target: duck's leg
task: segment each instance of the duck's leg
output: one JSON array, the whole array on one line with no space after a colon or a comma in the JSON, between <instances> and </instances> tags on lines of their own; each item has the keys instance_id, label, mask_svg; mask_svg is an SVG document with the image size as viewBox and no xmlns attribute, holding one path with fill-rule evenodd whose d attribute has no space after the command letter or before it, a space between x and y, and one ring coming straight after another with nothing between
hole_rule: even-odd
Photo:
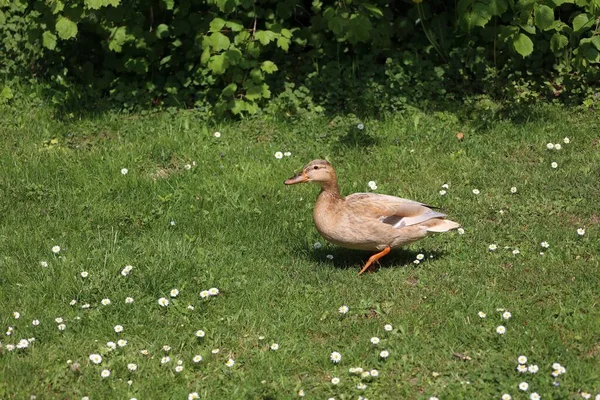
<instances>
[{"instance_id":1,"label":"duck's leg","mask_svg":"<svg viewBox=\"0 0 600 400\"><path fill-rule=\"evenodd\" d=\"M369 269L369 268L374 262L378 262L379 259L386 255L391 251L391 248L392 247L388 246L385 248L380 252L375 254L370 257L365 265L361 270L358 275L362 274Z\"/></svg>"}]
</instances>

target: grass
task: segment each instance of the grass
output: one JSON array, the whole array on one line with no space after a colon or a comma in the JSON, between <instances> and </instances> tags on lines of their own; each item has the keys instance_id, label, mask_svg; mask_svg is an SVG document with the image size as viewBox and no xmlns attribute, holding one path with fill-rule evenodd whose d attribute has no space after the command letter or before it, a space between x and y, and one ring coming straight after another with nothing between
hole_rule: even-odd
<instances>
[{"instance_id":1,"label":"grass","mask_svg":"<svg viewBox=\"0 0 600 400\"><path fill-rule=\"evenodd\" d=\"M504 392L525 400L533 391L545 398L574 398L582 391L600 394L600 370L598 237L600 233L600 158L597 114L555 107L538 107L527 121L464 121L452 113L417 113L395 116L383 121L364 121L365 129L359 132L356 119L310 119L293 123L252 120L207 127L191 113L128 117L115 114L65 121L55 120L46 106L29 103L0 110L3 140L0 146L0 249L0 318L2 329L14 331L0 338L0 398L92 398L180 399L195 391L203 398L289 399L303 389L307 398L427 399L500 398ZM368 191L367 181L377 181L377 191L438 205L465 228L464 236L455 232L433 236L390 254L375 273L355 276L370 254L327 245L314 229L311 211L318 189L309 185L285 187L282 181L316 157L328 157L337 169L342 192ZM348 373L350 366L380 371L363 391L356 388L361 379ZM517 358L521 354L540 367L537 374L516 372ZM551 365L557 361L568 369L554 383ZM36 337L27 349L7 350L24 338ZM127 345L111 352L105 343L126 338ZM201 299L201 290L217 287L220 295ZM96 366L87 358L93 353L102 354L103 362ZM334 350L343 356L337 366L328 359ZM545 149L548 142L563 144L560 151ZM502 320L500 307L513 313L509 321ZM275 151L290 151L292 156L275 159ZM120 274L126 264L134 266L128 277ZM516 387L523 380L531 386L526 393ZM58 331L56 317L63 318L66 330ZM377 356L383 348L391 353L386 361ZM158 306L160 297L171 299L168 307ZM183 360L183 372L175 372L176 360ZM445 196L438 194L444 182L450 185ZM418 265L412 263L420 252L426 259ZM507 326L505 335L496 334L497 325ZM351 310L344 316L337 311L343 304ZM111 376L102 380L100 372L110 368ZM199 328L207 333L201 340L194 335ZM382 340L376 347L369 341L374 335ZM281 345L278 351L268 350L272 342ZM204 359L196 365L191 358L198 354ZM138 365L134 373L127 369L128 362ZM332 376L342 379L339 385L330 384ZM172 288L180 290L177 297L169 298ZM232 368L224 365L229 358L236 360ZM545 240L551 245L546 251L539 244ZM167 353L172 361L160 364ZM584 226L584 237L575 231ZM382 329L389 322L393 332Z\"/></svg>"}]
</instances>

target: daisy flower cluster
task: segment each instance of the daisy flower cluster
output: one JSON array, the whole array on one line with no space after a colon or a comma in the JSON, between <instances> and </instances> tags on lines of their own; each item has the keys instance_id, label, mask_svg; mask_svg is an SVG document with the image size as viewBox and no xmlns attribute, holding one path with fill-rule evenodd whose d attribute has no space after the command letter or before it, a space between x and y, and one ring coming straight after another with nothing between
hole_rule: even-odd
<instances>
[{"instance_id":1,"label":"daisy flower cluster","mask_svg":"<svg viewBox=\"0 0 600 400\"><path fill-rule=\"evenodd\" d=\"M281 159L285 156L286 157L290 157L292 155L291 152L287 151L284 152L278 151L276 153L275 151L274 157L277 159Z\"/></svg>"}]
</instances>

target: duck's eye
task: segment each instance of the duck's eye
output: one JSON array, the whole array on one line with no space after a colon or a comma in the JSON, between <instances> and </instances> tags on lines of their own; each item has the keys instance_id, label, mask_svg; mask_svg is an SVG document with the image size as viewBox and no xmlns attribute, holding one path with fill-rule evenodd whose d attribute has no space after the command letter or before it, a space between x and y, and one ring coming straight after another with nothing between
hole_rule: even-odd
<instances>
[{"instance_id":1,"label":"duck's eye","mask_svg":"<svg viewBox=\"0 0 600 400\"><path fill-rule=\"evenodd\" d=\"M315 170L319 169L319 166L316 165L312 168Z\"/></svg>"}]
</instances>

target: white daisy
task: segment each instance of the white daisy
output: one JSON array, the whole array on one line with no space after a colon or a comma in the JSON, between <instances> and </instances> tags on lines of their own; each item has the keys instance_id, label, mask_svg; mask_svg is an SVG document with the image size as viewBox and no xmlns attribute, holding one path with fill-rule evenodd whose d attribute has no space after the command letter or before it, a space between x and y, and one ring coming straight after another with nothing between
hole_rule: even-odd
<instances>
[{"instance_id":1,"label":"white daisy","mask_svg":"<svg viewBox=\"0 0 600 400\"><path fill-rule=\"evenodd\" d=\"M554 144L554 149L558 151L560 151L562 148L561 144L557 143L558 144Z\"/></svg>"},{"instance_id":2,"label":"white daisy","mask_svg":"<svg viewBox=\"0 0 600 400\"><path fill-rule=\"evenodd\" d=\"M570 143L570 139L567 137L566 137L563 139L563 143L568 144Z\"/></svg>"},{"instance_id":3,"label":"white daisy","mask_svg":"<svg viewBox=\"0 0 600 400\"><path fill-rule=\"evenodd\" d=\"M496 328L496 332L501 335L505 334L506 330L507 329L503 326L501 325Z\"/></svg>"},{"instance_id":4,"label":"white daisy","mask_svg":"<svg viewBox=\"0 0 600 400\"><path fill-rule=\"evenodd\" d=\"M221 137L221 133L217 131L216 132L215 131L213 135L215 138L219 138Z\"/></svg>"},{"instance_id":5,"label":"white daisy","mask_svg":"<svg viewBox=\"0 0 600 400\"><path fill-rule=\"evenodd\" d=\"M177 365L175 368L175 372L180 373L183 371L184 367L181 365Z\"/></svg>"},{"instance_id":6,"label":"white daisy","mask_svg":"<svg viewBox=\"0 0 600 400\"><path fill-rule=\"evenodd\" d=\"M82 271L80 274L81 277L85 279L85 277L86 279L89 275L88 271Z\"/></svg>"},{"instance_id":7,"label":"white daisy","mask_svg":"<svg viewBox=\"0 0 600 400\"><path fill-rule=\"evenodd\" d=\"M342 357L342 355L338 352L335 351L330 354L330 358L332 362L337 364L338 363L341 361Z\"/></svg>"},{"instance_id":8,"label":"white daisy","mask_svg":"<svg viewBox=\"0 0 600 400\"><path fill-rule=\"evenodd\" d=\"M52 250L52 252L56 254L60 252L61 249L60 246L56 245L54 246L53 246L51 250Z\"/></svg>"},{"instance_id":9,"label":"white daisy","mask_svg":"<svg viewBox=\"0 0 600 400\"><path fill-rule=\"evenodd\" d=\"M415 260L412 262L416 265L419 265L420 263L420 261L419 260Z\"/></svg>"},{"instance_id":10,"label":"white daisy","mask_svg":"<svg viewBox=\"0 0 600 400\"><path fill-rule=\"evenodd\" d=\"M542 243L541 241L541 245L543 248L547 248L546 249L550 247L549 243L545 241L543 241Z\"/></svg>"},{"instance_id":11,"label":"white daisy","mask_svg":"<svg viewBox=\"0 0 600 400\"><path fill-rule=\"evenodd\" d=\"M517 360L519 364L526 364L527 362L527 357L523 355L521 356L519 356Z\"/></svg>"},{"instance_id":12,"label":"white daisy","mask_svg":"<svg viewBox=\"0 0 600 400\"><path fill-rule=\"evenodd\" d=\"M178 296L179 292L179 290L175 288L170 291L170 296L173 298Z\"/></svg>"},{"instance_id":13,"label":"white daisy","mask_svg":"<svg viewBox=\"0 0 600 400\"><path fill-rule=\"evenodd\" d=\"M516 255L520 254L520 250L518 249L514 249L512 252L513 255Z\"/></svg>"},{"instance_id":14,"label":"white daisy","mask_svg":"<svg viewBox=\"0 0 600 400\"><path fill-rule=\"evenodd\" d=\"M301 388L298 392L298 396L300 397L304 397L305 395L305 391L302 389Z\"/></svg>"},{"instance_id":15,"label":"white daisy","mask_svg":"<svg viewBox=\"0 0 600 400\"><path fill-rule=\"evenodd\" d=\"M161 306L165 307L169 305L169 300L163 297L162 297L158 299L158 304Z\"/></svg>"},{"instance_id":16,"label":"white daisy","mask_svg":"<svg viewBox=\"0 0 600 400\"><path fill-rule=\"evenodd\" d=\"M357 126L357 129L362 130L364 129L364 125L363 123L359 123Z\"/></svg>"},{"instance_id":17,"label":"white daisy","mask_svg":"<svg viewBox=\"0 0 600 400\"><path fill-rule=\"evenodd\" d=\"M510 394L506 393L502 395L501 400L512 400L512 396Z\"/></svg>"},{"instance_id":18,"label":"white daisy","mask_svg":"<svg viewBox=\"0 0 600 400\"><path fill-rule=\"evenodd\" d=\"M192 306L191 304L187 306L187 309L191 311L193 311L195 309L193 305Z\"/></svg>"},{"instance_id":19,"label":"white daisy","mask_svg":"<svg viewBox=\"0 0 600 400\"><path fill-rule=\"evenodd\" d=\"M446 183L441 186L443 189L448 189L449 188L449 184Z\"/></svg>"},{"instance_id":20,"label":"white daisy","mask_svg":"<svg viewBox=\"0 0 600 400\"><path fill-rule=\"evenodd\" d=\"M482 311L479 311L478 314L479 317L482 318L486 318L486 313Z\"/></svg>"},{"instance_id":21,"label":"white daisy","mask_svg":"<svg viewBox=\"0 0 600 400\"><path fill-rule=\"evenodd\" d=\"M393 330L393 326L390 324L386 324L385 326L384 324L384 329L385 331L389 332Z\"/></svg>"},{"instance_id":22,"label":"white daisy","mask_svg":"<svg viewBox=\"0 0 600 400\"><path fill-rule=\"evenodd\" d=\"M541 397L538 393L534 392L533 391L530 395L530 400L540 400L541 398Z\"/></svg>"},{"instance_id":23,"label":"white daisy","mask_svg":"<svg viewBox=\"0 0 600 400\"><path fill-rule=\"evenodd\" d=\"M377 337L372 337L370 340L371 343L375 345L379 344L380 343L380 339Z\"/></svg>"},{"instance_id":24,"label":"white daisy","mask_svg":"<svg viewBox=\"0 0 600 400\"><path fill-rule=\"evenodd\" d=\"M134 302L134 299L132 297L128 297L125 299L125 303L128 304L130 304Z\"/></svg>"},{"instance_id":25,"label":"white daisy","mask_svg":"<svg viewBox=\"0 0 600 400\"><path fill-rule=\"evenodd\" d=\"M117 346L115 342L109 341L110 342L106 342L108 343L106 344L108 348L112 350L116 349Z\"/></svg>"},{"instance_id":26,"label":"white daisy","mask_svg":"<svg viewBox=\"0 0 600 400\"><path fill-rule=\"evenodd\" d=\"M462 228L458 228L457 231L460 235L464 234L465 232L466 231Z\"/></svg>"},{"instance_id":27,"label":"white daisy","mask_svg":"<svg viewBox=\"0 0 600 400\"><path fill-rule=\"evenodd\" d=\"M91 361L95 364L100 364L102 361L102 356L94 353L95 354L90 354L89 357L90 361Z\"/></svg>"},{"instance_id":28,"label":"white daisy","mask_svg":"<svg viewBox=\"0 0 600 400\"><path fill-rule=\"evenodd\" d=\"M205 332L202 330L197 330L195 334L197 338L198 337L201 338L205 337Z\"/></svg>"},{"instance_id":29,"label":"white daisy","mask_svg":"<svg viewBox=\"0 0 600 400\"><path fill-rule=\"evenodd\" d=\"M349 311L349 307L345 305L341 305L343 306L339 307L338 312L341 314L347 314Z\"/></svg>"},{"instance_id":30,"label":"white daisy","mask_svg":"<svg viewBox=\"0 0 600 400\"><path fill-rule=\"evenodd\" d=\"M270 347L271 350L276 351L279 349L279 344L277 343L272 343Z\"/></svg>"},{"instance_id":31,"label":"white daisy","mask_svg":"<svg viewBox=\"0 0 600 400\"><path fill-rule=\"evenodd\" d=\"M584 228L578 228L577 230L577 234L580 236L584 236L586 231L585 230Z\"/></svg>"},{"instance_id":32,"label":"white daisy","mask_svg":"<svg viewBox=\"0 0 600 400\"><path fill-rule=\"evenodd\" d=\"M375 369L372 369L370 372L370 376L373 377L378 377L379 375L379 371Z\"/></svg>"},{"instance_id":33,"label":"white daisy","mask_svg":"<svg viewBox=\"0 0 600 400\"><path fill-rule=\"evenodd\" d=\"M42 261L41 260L40 265L42 268L46 268L48 267L48 263L46 261Z\"/></svg>"},{"instance_id":34,"label":"white daisy","mask_svg":"<svg viewBox=\"0 0 600 400\"><path fill-rule=\"evenodd\" d=\"M101 371L101 376L102 378L106 378L110 376L111 375L111 371L107 369L105 369Z\"/></svg>"},{"instance_id":35,"label":"white daisy","mask_svg":"<svg viewBox=\"0 0 600 400\"><path fill-rule=\"evenodd\" d=\"M390 354L389 351L385 350L383 350L379 353L379 357L383 359L387 359L388 358Z\"/></svg>"},{"instance_id":36,"label":"white daisy","mask_svg":"<svg viewBox=\"0 0 600 400\"><path fill-rule=\"evenodd\" d=\"M127 276L132 271L133 267L134 266L128 265L127 265L122 269L121 274L123 276Z\"/></svg>"},{"instance_id":37,"label":"white daisy","mask_svg":"<svg viewBox=\"0 0 600 400\"><path fill-rule=\"evenodd\" d=\"M313 249L317 250L321 248L322 248L322 244L319 242L315 242L313 245Z\"/></svg>"},{"instance_id":38,"label":"white daisy","mask_svg":"<svg viewBox=\"0 0 600 400\"><path fill-rule=\"evenodd\" d=\"M497 250L497 245L495 244L491 244L488 246L488 250L490 251L494 251Z\"/></svg>"},{"instance_id":39,"label":"white daisy","mask_svg":"<svg viewBox=\"0 0 600 400\"><path fill-rule=\"evenodd\" d=\"M11 352L9 351L14 351L15 347L14 345L10 344L6 344L5 347L7 350L7 351Z\"/></svg>"},{"instance_id":40,"label":"white daisy","mask_svg":"<svg viewBox=\"0 0 600 400\"><path fill-rule=\"evenodd\" d=\"M202 290L200 293L200 297L202 298L206 298L210 296L210 294L208 290Z\"/></svg>"},{"instance_id":41,"label":"white daisy","mask_svg":"<svg viewBox=\"0 0 600 400\"><path fill-rule=\"evenodd\" d=\"M204 358L200 355L195 355L192 360L194 363L198 363L202 361L203 359Z\"/></svg>"},{"instance_id":42,"label":"white daisy","mask_svg":"<svg viewBox=\"0 0 600 400\"><path fill-rule=\"evenodd\" d=\"M367 387L367 385L363 383L360 383L356 385L357 389L362 390L366 389Z\"/></svg>"},{"instance_id":43,"label":"white daisy","mask_svg":"<svg viewBox=\"0 0 600 400\"><path fill-rule=\"evenodd\" d=\"M555 169L558 168L558 163L556 162L552 162L551 164L551 168Z\"/></svg>"},{"instance_id":44,"label":"white daisy","mask_svg":"<svg viewBox=\"0 0 600 400\"><path fill-rule=\"evenodd\" d=\"M40 321L36 319L32 321L32 325L34 326L38 326L40 323Z\"/></svg>"},{"instance_id":45,"label":"white daisy","mask_svg":"<svg viewBox=\"0 0 600 400\"><path fill-rule=\"evenodd\" d=\"M554 148L554 144L552 143L547 143L546 148L549 150L553 150Z\"/></svg>"},{"instance_id":46,"label":"white daisy","mask_svg":"<svg viewBox=\"0 0 600 400\"><path fill-rule=\"evenodd\" d=\"M57 317L56 319L55 317L55 322L58 324L65 322L64 321L62 317Z\"/></svg>"},{"instance_id":47,"label":"white daisy","mask_svg":"<svg viewBox=\"0 0 600 400\"><path fill-rule=\"evenodd\" d=\"M442 197L443 196L447 194L447 191L445 190L440 190L439 193Z\"/></svg>"},{"instance_id":48,"label":"white daisy","mask_svg":"<svg viewBox=\"0 0 600 400\"><path fill-rule=\"evenodd\" d=\"M335 257L331 254L327 254L326 257L327 259L331 260Z\"/></svg>"},{"instance_id":49,"label":"white daisy","mask_svg":"<svg viewBox=\"0 0 600 400\"><path fill-rule=\"evenodd\" d=\"M21 349L27 348L29 345L29 341L26 339L21 339L16 346L16 348Z\"/></svg>"},{"instance_id":50,"label":"white daisy","mask_svg":"<svg viewBox=\"0 0 600 400\"><path fill-rule=\"evenodd\" d=\"M287 151L285 153L284 151L284 155L285 157L289 157L293 154L291 152Z\"/></svg>"},{"instance_id":51,"label":"white daisy","mask_svg":"<svg viewBox=\"0 0 600 400\"><path fill-rule=\"evenodd\" d=\"M416 259L419 260L423 260L424 258L424 254L420 253L418 255L417 253Z\"/></svg>"},{"instance_id":52,"label":"white daisy","mask_svg":"<svg viewBox=\"0 0 600 400\"><path fill-rule=\"evenodd\" d=\"M479 195L480 193L481 192L477 189L473 189L472 192L474 195Z\"/></svg>"},{"instance_id":53,"label":"white daisy","mask_svg":"<svg viewBox=\"0 0 600 400\"><path fill-rule=\"evenodd\" d=\"M502 314L502 318L505 320L509 320L512 316L512 314L510 312L506 311Z\"/></svg>"},{"instance_id":54,"label":"white daisy","mask_svg":"<svg viewBox=\"0 0 600 400\"><path fill-rule=\"evenodd\" d=\"M123 326L119 325L115 325L117 326L114 326L114 331L117 333L121 333L123 330L124 329Z\"/></svg>"},{"instance_id":55,"label":"white daisy","mask_svg":"<svg viewBox=\"0 0 600 400\"><path fill-rule=\"evenodd\" d=\"M526 382L521 382L518 386L520 390L525 391L527 391L529 387L529 384Z\"/></svg>"},{"instance_id":56,"label":"white daisy","mask_svg":"<svg viewBox=\"0 0 600 400\"><path fill-rule=\"evenodd\" d=\"M88 309L90 308L90 304L88 303L86 303L80 306L82 307L80 308L84 309Z\"/></svg>"},{"instance_id":57,"label":"white daisy","mask_svg":"<svg viewBox=\"0 0 600 400\"><path fill-rule=\"evenodd\" d=\"M200 398L199 394L197 392L193 392L188 394L188 400L196 400Z\"/></svg>"},{"instance_id":58,"label":"white daisy","mask_svg":"<svg viewBox=\"0 0 600 400\"><path fill-rule=\"evenodd\" d=\"M336 377L334 377L331 379L331 383L334 385L336 385L340 383L340 378Z\"/></svg>"},{"instance_id":59,"label":"white daisy","mask_svg":"<svg viewBox=\"0 0 600 400\"><path fill-rule=\"evenodd\" d=\"M171 350L171 346L167 345L163 345L162 348L163 351L168 352Z\"/></svg>"},{"instance_id":60,"label":"white daisy","mask_svg":"<svg viewBox=\"0 0 600 400\"><path fill-rule=\"evenodd\" d=\"M581 392L580 394L582 398L586 399L590 399L591 398L591 394L587 392Z\"/></svg>"},{"instance_id":61,"label":"white daisy","mask_svg":"<svg viewBox=\"0 0 600 400\"><path fill-rule=\"evenodd\" d=\"M283 157L283 153L279 151L276 151L274 155L276 159L282 159Z\"/></svg>"},{"instance_id":62,"label":"white daisy","mask_svg":"<svg viewBox=\"0 0 600 400\"><path fill-rule=\"evenodd\" d=\"M232 358L229 358L226 363L226 366L231 368L232 367L234 366L235 362L236 361Z\"/></svg>"},{"instance_id":63,"label":"white daisy","mask_svg":"<svg viewBox=\"0 0 600 400\"><path fill-rule=\"evenodd\" d=\"M214 354L218 354L220 351L220 349L218 348L216 348L210 351L212 352L210 353Z\"/></svg>"},{"instance_id":64,"label":"white daisy","mask_svg":"<svg viewBox=\"0 0 600 400\"><path fill-rule=\"evenodd\" d=\"M64 324L59 324L57 327L59 331L64 331L66 329L66 325L63 323Z\"/></svg>"},{"instance_id":65,"label":"white daisy","mask_svg":"<svg viewBox=\"0 0 600 400\"><path fill-rule=\"evenodd\" d=\"M377 185L375 181L369 181L368 184L367 184L370 189L374 191L375 190L377 190Z\"/></svg>"},{"instance_id":66,"label":"white daisy","mask_svg":"<svg viewBox=\"0 0 600 400\"><path fill-rule=\"evenodd\" d=\"M128 343L127 340L121 339L117 341L117 345L120 347L125 347L127 344Z\"/></svg>"},{"instance_id":67,"label":"white daisy","mask_svg":"<svg viewBox=\"0 0 600 400\"><path fill-rule=\"evenodd\" d=\"M121 170L121 174L123 175L127 175L128 171L128 169L126 168L122 168Z\"/></svg>"},{"instance_id":68,"label":"white daisy","mask_svg":"<svg viewBox=\"0 0 600 400\"><path fill-rule=\"evenodd\" d=\"M127 366L128 370L132 371L136 371L137 369L137 365L134 363L129 363Z\"/></svg>"},{"instance_id":69,"label":"white daisy","mask_svg":"<svg viewBox=\"0 0 600 400\"><path fill-rule=\"evenodd\" d=\"M517 371L521 373L524 373L528 371L528 370L527 366L523 364L519 364L517 367Z\"/></svg>"},{"instance_id":70,"label":"white daisy","mask_svg":"<svg viewBox=\"0 0 600 400\"><path fill-rule=\"evenodd\" d=\"M219 293L219 289L214 287L208 290L209 295L214 296L218 295Z\"/></svg>"},{"instance_id":71,"label":"white daisy","mask_svg":"<svg viewBox=\"0 0 600 400\"><path fill-rule=\"evenodd\" d=\"M146 349L142 349L141 351L140 349L140 354L145 355L145 356L149 355L149 351Z\"/></svg>"},{"instance_id":72,"label":"white daisy","mask_svg":"<svg viewBox=\"0 0 600 400\"><path fill-rule=\"evenodd\" d=\"M169 356L165 356L161 358L161 364L165 364L170 362L171 360Z\"/></svg>"},{"instance_id":73,"label":"white daisy","mask_svg":"<svg viewBox=\"0 0 600 400\"><path fill-rule=\"evenodd\" d=\"M529 372L534 374L538 372L539 371L539 367L538 366L534 364L535 365L530 365L528 366L528 370Z\"/></svg>"},{"instance_id":74,"label":"white daisy","mask_svg":"<svg viewBox=\"0 0 600 400\"><path fill-rule=\"evenodd\" d=\"M77 304L77 300L76 299L72 299L74 300L71 300L69 304L72 306L76 305Z\"/></svg>"},{"instance_id":75,"label":"white daisy","mask_svg":"<svg viewBox=\"0 0 600 400\"><path fill-rule=\"evenodd\" d=\"M109 298L105 298L101 300L101 304L105 306L109 305L111 304L111 300Z\"/></svg>"}]
</instances>

